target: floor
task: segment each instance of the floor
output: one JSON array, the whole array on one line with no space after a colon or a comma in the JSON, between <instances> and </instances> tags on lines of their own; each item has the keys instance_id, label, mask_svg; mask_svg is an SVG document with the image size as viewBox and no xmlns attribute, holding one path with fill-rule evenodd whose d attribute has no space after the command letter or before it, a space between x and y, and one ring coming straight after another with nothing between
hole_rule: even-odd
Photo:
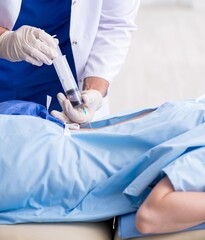
<instances>
[{"instance_id":1,"label":"floor","mask_svg":"<svg viewBox=\"0 0 205 240\"><path fill-rule=\"evenodd\" d=\"M146 106L155 106L165 101L175 99L195 98L201 95L205 94L205 29L204 25L205 21L205 8L195 8L179 5L158 5L156 6L142 6L137 17L138 31L133 34L132 44L125 63L122 68L120 73L113 82L110 88L110 101L111 113L133 109Z\"/></svg>"}]
</instances>

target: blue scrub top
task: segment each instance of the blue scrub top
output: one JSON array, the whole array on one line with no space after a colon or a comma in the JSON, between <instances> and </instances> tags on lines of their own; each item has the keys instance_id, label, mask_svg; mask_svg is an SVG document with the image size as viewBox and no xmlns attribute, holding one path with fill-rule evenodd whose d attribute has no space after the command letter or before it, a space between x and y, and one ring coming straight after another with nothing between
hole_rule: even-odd
<instances>
[{"instance_id":1,"label":"blue scrub top","mask_svg":"<svg viewBox=\"0 0 205 240\"><path fill-rule=\"evenodd\" d=\"M46 96L48 95L52 96L52 102L49 110L58 109L56 110L61 110L56 97L58 92L63 92L63 90L53 65L49 66L45 65L38 67L23 61L21 62L10 62L6 60L0 59L0 102L10 100L24 100L39 103L45 106L46 104ZM15 30L24 25L34 26L42 29L51 35L56 35L59 40L62 53L66 55L67 58L72 71L76 79L76 73L69 35L70 27L71 0L60 0L62 1L54 0L23 0L19 16L13 30Z\"/></svg>"}]
</instances>

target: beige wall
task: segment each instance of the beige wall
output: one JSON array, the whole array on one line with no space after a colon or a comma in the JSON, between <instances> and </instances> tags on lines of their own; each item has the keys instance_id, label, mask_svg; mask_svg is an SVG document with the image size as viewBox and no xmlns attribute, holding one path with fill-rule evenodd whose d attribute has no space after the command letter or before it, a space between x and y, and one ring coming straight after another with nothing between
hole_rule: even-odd
<instances>
[{"instance_id":1,"label":"beige wall","mask_svg":"<svg viewBox=\"0 0 205 240\"><path fill-rule=\"evenodd\" d=\"M168 100L175 99L194 98L205 93L205 29L204 25L205 21L205 10L188 7L184 7L180 5L172 6L149 5L147 6L141 6L137 20L139 29L134 35L131 47L125 63L122 68L120 73L110 87L110 99L111 113L113 113L143 106L154 106Z\"/></svg>"}]
</instances>

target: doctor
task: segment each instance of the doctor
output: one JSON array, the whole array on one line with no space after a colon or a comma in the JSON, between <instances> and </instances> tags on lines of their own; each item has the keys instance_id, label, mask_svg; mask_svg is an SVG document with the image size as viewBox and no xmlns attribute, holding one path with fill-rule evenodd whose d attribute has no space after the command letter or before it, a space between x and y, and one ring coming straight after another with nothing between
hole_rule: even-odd
<instances>
[{"instance_id":1,"label":"doctor","mask_svg":"<svg viewBox=\"0 0 205 240\"><path fill-rule=\"evenodd\" d=\"M13 99L17 99L36 102L45 105L47 95L51 95L52 99L50 110L59 110L57 111L52 111L53 115L65 121L86 122L104 115L108 114L108 102L106 97L109 85L112 80L118 73L121 65L124 61L130 43L131 33L136 27L134 22L139 3L139 0L129 0L125 1L115 0L63 0L59 1L55 0L11 0L7 1L0 1L0 102ZM57 94L63 91L60 82L52 64L52 60L57 56L56 47L58 42L62 52L66 56L74 76L82 93L83 99L86 106L86 118L84 113L71 107L70 103L63 94ZM53 34L57 36L57 39L52 38ZM63 113L59 112L62 107Z\"/></svg>"}]
</instances>

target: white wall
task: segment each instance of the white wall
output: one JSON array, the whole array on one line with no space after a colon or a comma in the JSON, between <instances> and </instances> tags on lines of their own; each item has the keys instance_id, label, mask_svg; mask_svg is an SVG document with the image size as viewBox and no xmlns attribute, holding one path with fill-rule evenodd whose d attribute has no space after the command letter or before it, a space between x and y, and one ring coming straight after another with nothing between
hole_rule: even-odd
<instances>
[{"instance_id":1,"label":"white wall","mask_svg":"<svg viewBox=\"0 0 205 240\"><path fill-rule=\"evenodd\" d=\"M192 1L192 6L196 9L203 11L205 10L205 0L192 0L193 2Z\"/></svg>"},{"instance_id":2,"label":"white wall","mask_svg":"<svg viewBox=\"0 0 205 240\"><path fill-rule=\"evenodd\" d=\"M165 101L175 99L194 98L199 96L205 94L205 29L204 25L205 21L205 11L188 7L178 6L141 6L137 20L139 29L133 36L132 44L126 61L120 73L112 84L109 92L111 103L111 112L113 113L143 106L154 106L160 104Z\"/></svg>"},{"instance_id":3,"label":"white wall","mask_svg":"<svg viewBox=\"0 0 205 240\"><path fill-rule=\"evenodd\" d=\"M141 5L152 5L161 4L165 5L176 4L181 4L190 5L196 0L141 0Z\"/></svg>"},{"instance_id":4,"label":"white wall","mask_svg":"<svg viewBox=\"0 0 205 240\"><path fill-rule=\"evenodd\" d=\"M192 7L196 9L202 10L203 9L204 11L205 7L205 0L141 0L141 6L162 5L182 5Z\"/></svg>"}]
</instances>

